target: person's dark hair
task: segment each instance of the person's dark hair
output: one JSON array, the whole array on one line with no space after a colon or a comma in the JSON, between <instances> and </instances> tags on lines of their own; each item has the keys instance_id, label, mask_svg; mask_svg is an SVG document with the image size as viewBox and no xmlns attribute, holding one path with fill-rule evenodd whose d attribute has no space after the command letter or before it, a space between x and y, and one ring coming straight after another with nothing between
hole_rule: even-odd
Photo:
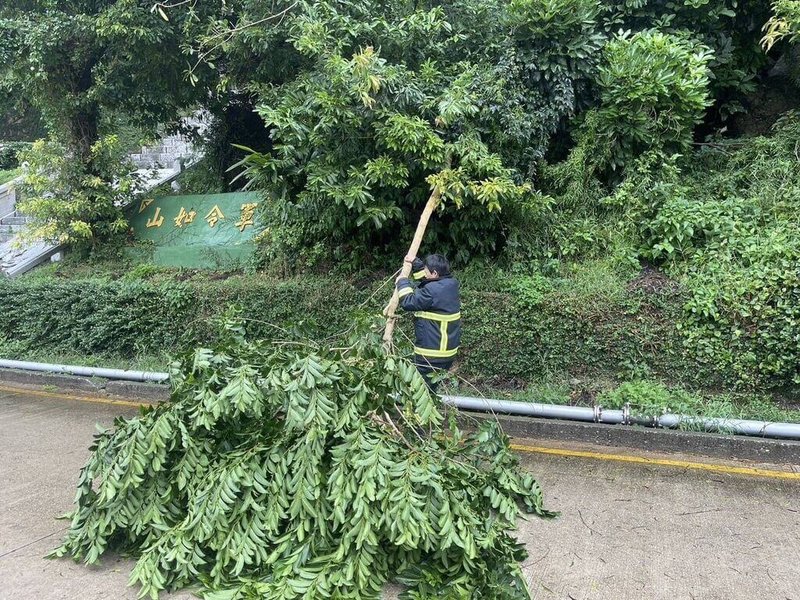
<instances>
[{"instance_id":1,"label":"person's dark hair","mask_svg":"<svg viewBox=\"0 0 800 600\"><path fill-rule=\"evenodd\" d=\"M438 254L431 254L426 257L423 264L432 272L437 272L440 277L445 277L450 275L450 264L446 257Z\"/></svg>"}]
</instances>

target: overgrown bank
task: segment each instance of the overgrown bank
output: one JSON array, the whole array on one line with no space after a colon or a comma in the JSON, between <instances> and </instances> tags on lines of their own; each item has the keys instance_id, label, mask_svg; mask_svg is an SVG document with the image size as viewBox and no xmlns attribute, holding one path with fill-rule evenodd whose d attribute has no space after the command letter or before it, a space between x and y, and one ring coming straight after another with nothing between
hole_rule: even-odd
<instances>
[{"instance_id":1,"label":"overgrown bank","mask_svg":"<svg viewBox=\"0 0 800 600\"><path fill-rule=\"evenodd\" d=\"M120 357L174 352L191 344L209 342L213 334L207 323L232 305L240 306L253 334L264 339L281 339L281 327L304 327L312 338L321 339L352 327L354 314L376 312L387 294L376 282L360 287L337 278L307 277L281 281L261 276L235 275L222 280L155 278L150 280L68 279L37 277L0 281L2 355L14 357L43 352ZM495 289L466 284L463 295L465 335L458 373L466 379L499 385L520 384L558 374L622 380L647 376L691 385L723 380L726 374L697 369L676 326L684 299L677 286L648 287L641 278L618 290L601 284L589 289L567 280L556 286L531 277L509 278Z\"/></svg>"},{"instance_id":2,"label":"overgrown bank","mask_svg":"<svg viewBox=\"0 0 800 600\"><path fill-rule=\"evenodd\" d=\"M547 403L592 404L614 407L628 403L641 414L670 412L772 420L800 420L796 409L798 394L788 381L778 385L762 375L757 386L740 379L730 364L713 358L698 362L698 353L707 353L707 345L693 345L691 323L695 316L689 290L652 268L623 277L605 260L579 265L561 278L470 270L462 272L465 333L460 359L446 387L452 393L504 396ZM389 280L310 276L282 279L256 275L170 271L144 265L132 269L120 264L114 271L92 265L103 277L86 277L89 267L68 261L15 280L0 280L0 303L7 308L0 316L0 357L164 371L173 356L186 347L216 341L210 321L235 304L248 320L248 330L255 338L286 340L288 330L300 330L310 339L325 340L378 313L390 290ZM408 351L409 318L397 335Z\"/></svg>"}]
</instances>

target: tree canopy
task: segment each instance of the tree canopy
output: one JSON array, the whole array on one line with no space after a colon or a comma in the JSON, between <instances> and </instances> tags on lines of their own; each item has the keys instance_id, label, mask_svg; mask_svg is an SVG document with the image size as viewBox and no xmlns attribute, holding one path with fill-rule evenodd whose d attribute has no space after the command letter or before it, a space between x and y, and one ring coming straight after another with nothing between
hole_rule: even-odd
<instances>
[{"instance_id":1,"label":"tree canopy","mask_svg":"<svg viewBox=\"0 0 800 600\"><path fill-rule=\"evenodd\" d=\"M454 2L336 2L229 0L171 2L31 0L0 9L2 85L20 91L44 117L53 138L80 159L86 173L110 180L113 174L93 172L92 146L113 129L116 116L147 130L172 122L183 111L205 108L218 117L208 151L219 176L236 161L230 147L238 143L240 182L264 191L262 257L304 267L332 254L335 260L391 251L400 231L405 236L435 182L441 184L449 200L433 226L432 242L461 263L475 256L494 257L521 240L519 224L538 222L559 202L551 193L568 182L550 177L581 162L584 185L612 190L644 152L687 153L694 142L726 132L731 116L739 112L772 61L765 49L781 39L794 40L796 1L778 1L771 7L755 0L614 1L582 0L458 0ZM93 235L108 231L85 218ZM236 115L253 110L261 124ZM88 204L107 200L88 192Z\"/></svg>"},{"instance_id":2,"label":"tree canopy","mask_svg":"<svg viewBox=\"0 0 800 600\"><path fill-rule=\"evenodd\" d=\"M620 178L603 174L609 170L621 172L644 151L686 152L700 124L713 129L738 110L767 59L758 42L770 10L757 2L702 1L629 3L588 0L521 0L490 2L463 0L451 3L423 2L282 2L267 7L257 2L219 3L207 20L181 7L167 9L167 16L187 13L184 48L223 70L225 86L248 91L268 130L272 147L266 152L253 152L241 164L251 187L262 189L273 199L263 216L268 230L262 238L267 256L302 264L333 251L337 257L351 255L354 248L382 249L417 215L437 172L453 179L451 187L459 201L446 208L434 228L435 244L461 261L476 256L495 256L514 235L514 222L535 220L547 206L541 172L588 136L601 180L612 184ZM450 167L443 169L443 156L450 157Z\"/></svg>"},{"instance_id":3,"label":"tree canopy","mask_svg":"<svg viewBox=\"0 0 800 600\"><path fill-rule=\"evenodd\" d=\"M169 22L152 12L150 2L130 0L80 1L33 0L0 7L0 86L14 97L24 99L39 111L49 133L50 142L38 144L24 157L33 167L27 182L29 200L23 207L35 221L30 233L38 237L87 245L122 234L128 230L120 209L132 196L135 182L128 177L130 170L118 134L120 121L151 133L174 122L186 110L194 108L207 91L189 84L181 48L180 22ZM213 79L213 71L205 64L201 72Z\"/></svg>"},{"instance_id":4,"label":"tree canopy","mask_svg":"<svg viewBox=\"0 0 800 600\"><path fill-rule=\"evenodd\" d=\"M181 110L198 102L200 91L188 84L185 74L186 64L179 47L178 24L167 21L152 13L150 3L130 0L82 1L32 0L0 8L0 73L2 85L25 97L39 109L51 133L80 157L87 157L91 147L100 137L103 119L118 111L135 123L151 128L175 119Z\"/></svg>"}]
</instances>

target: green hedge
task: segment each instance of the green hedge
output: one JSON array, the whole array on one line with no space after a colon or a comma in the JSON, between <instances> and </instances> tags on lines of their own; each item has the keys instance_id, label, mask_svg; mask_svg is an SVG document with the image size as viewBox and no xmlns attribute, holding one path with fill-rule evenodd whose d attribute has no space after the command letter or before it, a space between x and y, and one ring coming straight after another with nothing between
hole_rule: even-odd
<instances>
[{"instance_id":1,"label":"green hedge","mask_svg":"<svg viewBox=\"0 0 800 600\"><path fill-rule=\"evenodd\" d=\"M358 288L340 279L308 278L278 281L256 276L236 276L220 281L156 282L94 279L68 280L37 278L0 281L0 348L7 355L32 350L71 354L128 356L176 351L188 345L208 341L215 331L208 321L234 303L242 308L251 334L270 339L281 338L279 327L293 327L302 321L314 337L333 335L350 327L354 311L377 290L375 285ZM602 377L612 380L648 376L686 383L705 376L686 360L675 323L683 300L673 292L648 292L629 290L613 294L593 290L576 297L575 292L553 289L531 295L525 288L493 292L466 288L463 293L464 337L458 370L461 375L486 383L513 384L558 375ZM384 287L363 310L377 312L389 291ZM402 329L409 332L408 321Z\"/></svg>"},{"instance_id":2,"label":"green hedge","mask_svg":"<svg viewBox=\"0 0 800 600\"><path fill-rule=\"evenodd\" d=\"M463 365L466 373L495 382L532 381L563 374L581 378L596 377L613 380L650 376L672 381L695 382L702 376L687 362L680 337L674 325L681 304L673 294L649 296L641 292L630 292L617 299L599 298L594 302L589 298L576 299L569 294L551 291L532 306L516 294L481 292L464 295L463 311L465 324Z\"/></svg>"}]
</instances>

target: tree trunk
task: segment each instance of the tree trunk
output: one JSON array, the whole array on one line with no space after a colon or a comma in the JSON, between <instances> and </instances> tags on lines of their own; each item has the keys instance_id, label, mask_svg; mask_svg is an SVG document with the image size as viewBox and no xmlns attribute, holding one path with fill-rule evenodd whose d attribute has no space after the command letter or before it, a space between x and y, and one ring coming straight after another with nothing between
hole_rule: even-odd
<instances>
[{"instance_id":1,"label":"tree trunk","mask_svg":"<svg viewBox=\"0 0 800 600\"><path fill-rule=\"evenodd\" d=\"M99 140L99 117L95 108L81 110L81 111L72 117L70 125L70 146L76 152L76 156L85 166L88 173L94 174L95 170L92 164L91 148Z\"/></svg>"}]
</instances>

